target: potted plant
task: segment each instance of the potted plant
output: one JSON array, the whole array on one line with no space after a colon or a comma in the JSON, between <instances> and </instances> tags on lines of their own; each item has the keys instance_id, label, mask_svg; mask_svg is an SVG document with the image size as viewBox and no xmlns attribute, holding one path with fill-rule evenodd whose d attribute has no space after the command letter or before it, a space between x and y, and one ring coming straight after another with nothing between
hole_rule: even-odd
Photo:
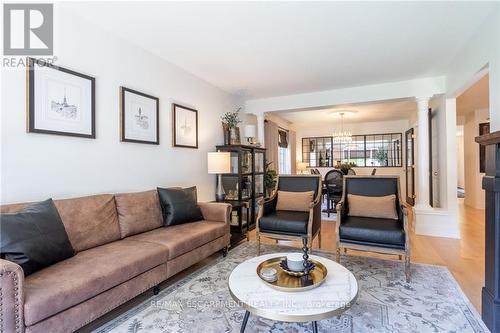
<instances>
[{"instance_id":1,"label":"potted plant","mask_svg":"<svg viewBox=\"0 0 500 333\"><path fill-rule=\"evenodd\" d=\"M347 175L349 170L357 166L354 162L350 162L348 163L341 163L338 167L342 172L343 174Z\"/></svg>"},{"instance_id":2,"label":"potted plant","mask_svg":"<svg viewBox=\"0 0 500 333\"><path fill-rule=\"evenodd\" d=\"M266 165L265 184L268 197L269 196L271 196L276 184L276 180L278 175L276 171L268 167L273 163L269 161Z\"/></svg>"},{"instance_id":3,"label":"potted plant","mask_svg":"<svg viewBox=\"0 0 500 333\"><path fill-rule=\"evenodd\" d=\"M240 138L238 124L242 122L239 118L239 111L241 110L241 106L235 111L226 112L221 118L224 134L224 145L233 144L240 144Z\"/></svg>"},{"instance_id":4,"label":"potted plant","mask_svg":"<svg viewBox=\"0 0 500 333\"><path fill-rule=\"evenodd\" d=\"M375 158L379 163L380 166L387 166L387 154L384 150L380 149L379 148L375 154Z\"/></svg>"}]
</instances>

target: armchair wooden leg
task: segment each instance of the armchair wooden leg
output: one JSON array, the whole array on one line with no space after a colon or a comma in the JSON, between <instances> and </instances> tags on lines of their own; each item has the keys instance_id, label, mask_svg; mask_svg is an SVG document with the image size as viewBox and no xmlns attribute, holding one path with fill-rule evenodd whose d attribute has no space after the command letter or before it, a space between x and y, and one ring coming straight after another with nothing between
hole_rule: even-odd
<instances>
[{"instance_id":1,"label":"armchair wooden leg","mask_svg":"<svg viewBox=\"0 0 500 333\"><path fill-rule=\"evenodd\" d=\"M411 274L411 266L410 257L411 256L407 255L405 257L405 270L406 282L408 283L410 282Z\"/></svg>"},{"instance_id":2,"label":"armchair wooden leg","mask_svg":"<svg viewBox=\"0 0 500 333\"><path fill-rule=\"evenodd\" d=\"M318 234L318 247L321 248L321 229Z\"/></svg>"},{"instance_id":3,"label":"armchair wooden leg","mask_svg":"<svg viewBox=\"0 0 500 333\"><path fill-rule=\"evenodd\" d=\"M339 263L340 263L340 249L341 248L337 247L336 252L336 262Z\"/></svg>"},{"instance_id":4,"label":"armchair wooden leg","mask_svg":"<svg viewBox=\"0 0 500 333\"><path fill-rule=\"evenodd\" d=\"M257 256L260 256L260 237L259 232L256 232L256 236L257 250Z\"/></svg>"}]
</instances>

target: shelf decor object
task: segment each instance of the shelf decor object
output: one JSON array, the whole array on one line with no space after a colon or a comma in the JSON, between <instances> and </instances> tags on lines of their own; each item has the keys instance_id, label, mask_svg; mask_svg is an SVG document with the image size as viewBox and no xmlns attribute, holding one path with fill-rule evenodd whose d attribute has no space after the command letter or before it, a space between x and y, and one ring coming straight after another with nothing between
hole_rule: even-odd
<instances>
[{"instance_id":1,"label":"shelf decor object","mask_svg":"<svg viewBox=\"0 0 500 333\"><path fill-rule=\"evenodd\" d=\"M208 164L208 173L217 175L216 201L220 202L225 200L225 192L223 187L221 175L231 172L231 157L229 152L208 152L207 158Z\"/></svg>"},{"instance_id":2,"label":"shelf decor object","mask_svg":"<svg viewBox=\"0 0 500 333\"><path fill-rule=\"evenodd\" d=\"M120 87L120 119L121 123L120 130L120 138L122 142L130 142L152 144L159 145L159 98L155 97L124 87Z\"/></svg>"},{"instance_id":3,"label":"shelf decor object","mask_svg":"<svg viewBox=\"0 0 500 333\"><path fill-rule=\"evenodd\" d=\"M287 292L297 292L311 290L321 285L326 279L328 272L327 268L319 261L313 259L309 261L314 265L315 269L306 274L290 274L281 267L282 262L286 261L286 256L278 256L263 261L256 267L256 272L263 282L274 289ZM271 268L277 270L277 277L276 281L272 282L267 281L262 275L262 272Z\"/></svg>"},{"instance_id":4,"label":"shelf decor object","mask_svg":"<svg viewBox=\"0 0 500 333\"><path fill-rule=\"evenodd\" d=\"M239 113L242 108L240 107L235 111L226 112L221 118L224 135L224 144L227 145L231 144L233 145L240 144L240 134L238 124L242 122L239 117Z\"/></svg>"},{"instance_id":5,"label":"shelf decor object","mask_svg":"<svg viewBox=\"0 0 500 333\"><path fill-rule=\"evenodd\" d=\"M95 78L72 70L50 64L40 59L28 58L27 75L27 128L29 133L39 133L91 138L95 138Z\"/></svg>"}]
</instances>

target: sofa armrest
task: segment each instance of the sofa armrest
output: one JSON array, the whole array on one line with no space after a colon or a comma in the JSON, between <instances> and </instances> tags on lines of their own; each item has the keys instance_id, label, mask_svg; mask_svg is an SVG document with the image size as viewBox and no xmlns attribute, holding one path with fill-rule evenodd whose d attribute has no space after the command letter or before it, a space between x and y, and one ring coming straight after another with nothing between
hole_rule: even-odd
<instances>
[{"instance_id":1,"label":"sofa armrest","mask_svg":"<svg viewBox=\"0 0 500 333\"><path fill-rule=\"evenodd\" d=\"M222 222L228 224L229 224L232 207L230 204L221 202L199 202L198 205L200 208L203 216L205 220L218 222Z\"/></svg>"},{"instance_id":2,"label":"sofa armrest","mask_svg":"<svg viewBox=\"0 0 500 333\"><path fill-rule=\"evenodd\" d=\"M0 259L0 328L0 332L11 332L20 333L24 332L24 294L23 290L24 278L24 272L20 266L12 262L6 260Z\"/></svg>"}]
</instances>

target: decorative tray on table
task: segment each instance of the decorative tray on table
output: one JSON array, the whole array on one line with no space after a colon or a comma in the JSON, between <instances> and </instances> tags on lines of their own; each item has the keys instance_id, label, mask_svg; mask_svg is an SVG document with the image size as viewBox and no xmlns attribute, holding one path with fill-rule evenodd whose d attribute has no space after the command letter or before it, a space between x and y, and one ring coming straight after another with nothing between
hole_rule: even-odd
<instances>
[{"instance_id":1,"label":"decorative tray on table","mask_svg":"<svg viewBox=\"0 0 500 333\"><path fill-rule=\"evenodd\" d=\"M316 260L308 260L314 265L309 274L305 275L301 272L295 272L285 271L282 266L286 268L286 256L281 256L279 257L271 258L264 261L258 265L256 270L257 274L264 283L273 288L281 291L292 292L304 291L316 288L325 281L327 274L327 269L322 263ZM277 279L273 282L264 279L262 275L262 271L267 269L274 269L277 273Z\"/></svg>"}]
</instances>

